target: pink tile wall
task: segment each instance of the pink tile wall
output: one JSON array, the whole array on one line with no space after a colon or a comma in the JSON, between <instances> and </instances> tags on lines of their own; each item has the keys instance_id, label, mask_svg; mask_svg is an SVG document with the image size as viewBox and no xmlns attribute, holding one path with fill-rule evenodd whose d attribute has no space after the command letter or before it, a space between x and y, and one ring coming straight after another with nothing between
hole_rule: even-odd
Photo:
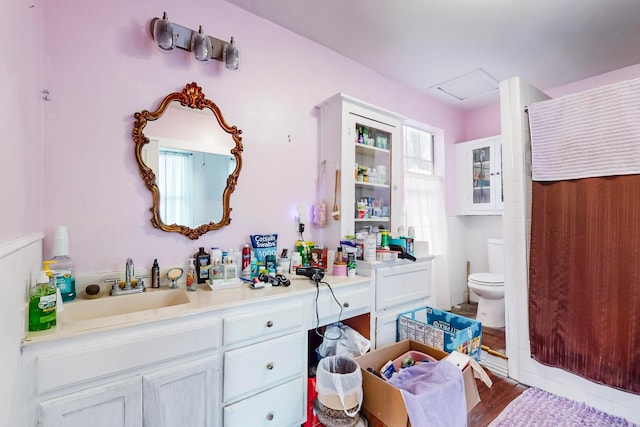
<instances>
[{"instance_id":1,"label":"pink tile wall","mask_svg":"<svg viewBox=\"0 0 640 427\"><path fill-rule=\"evenodd\" d=\"M44 86L51 91L52 101L45 104L44 120L45 152L44 207L45 256L51 256L52 232L57 224L68 225L71 255L79 273L122 270L126 257L132 257L137 266L149 267L156 257L162 267L181 264L201 246L241 247L251 233L279 233L279 247L292 247L296 238L294 219L297 204L312 205L315 199L315 173L318 155L318 112L313 106L339 91L444 130L448 146L462 137L462 114L411 90L315 44L219 0L190 2L188 7L173 2L144 0L90 3L71 0L45 2ZM232 196L232 225L193 242L176 233L163 233L150 225L151 196L138 175L131 135L134 112L155 108L162 97L193 81L198 83L208 97L218 104L228 122L243 130L244 164L236 191ZM233 35L240 50L240 71L230 72L217 61L208 65L197 63L184 50L164 55L155 48L149 34L149 21L166 11L172 21L193 29L202 24L206 33L225 40ZM27 187L36 190L39 181Z\"/></svg>"}]
</instances>

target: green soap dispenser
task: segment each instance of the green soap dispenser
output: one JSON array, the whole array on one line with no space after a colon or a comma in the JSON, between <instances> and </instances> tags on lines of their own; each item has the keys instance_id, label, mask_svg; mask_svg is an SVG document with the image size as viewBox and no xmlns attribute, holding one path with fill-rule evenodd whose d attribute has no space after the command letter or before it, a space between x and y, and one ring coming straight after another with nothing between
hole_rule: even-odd
<instances>
[{"instance_id":1,"label":"green soap dispenser","mask_svg":"<svg viewBox=\"0 0 640 427\"><path fill-rule=\"evenodd\" d=\"M50 261L43 261L44 267L39 275L35 285L31 287L30 291L28 313L28 331L40 331L49 329L56 326L56 313L57 289L50 276L52 272L49 268Z\"/></svg>"}]
</instances>

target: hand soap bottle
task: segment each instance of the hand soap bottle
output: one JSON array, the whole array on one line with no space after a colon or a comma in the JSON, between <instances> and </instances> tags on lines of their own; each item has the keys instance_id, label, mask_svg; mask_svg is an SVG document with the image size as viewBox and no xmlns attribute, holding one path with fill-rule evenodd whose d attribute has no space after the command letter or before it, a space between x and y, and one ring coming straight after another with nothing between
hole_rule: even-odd
<instances>
[{"instance_id":1,"label":"hand soap bottle","mask_svg":"<svg viewBox=\"0 0 640 427\"><path fill-rule=\"evenodd\" d=\"M49 329L56 326L56 307L57 291L52 279L48 276L52 273L48 268L49 261L44 261L45 267L40 273L35 285L31 287L30 291L28 313L28 331L40 331Z\"/></svg>"},{"instance_id":2,"label":"hand soap bottle","mask_svg":"<svg viewBox=\"0 0 640 427\"><path fill-rule=\"evenodd\" d=\"M187 291L196 291L197 289L196 271L194 263L194 258L188 258L189 264L186 270L186 287Z\"/></svg>"},{"instance_id":3,"label":"hand soap bottle","mask_svg":"<svg viewBox=\"0 0 640 427\"><path fill-rule=\"evenodd\" d=\"M66 226L58 226L55 231L53 254L55 254L51 260L56 262L51 268L55 280L55 284L60 291L62 296L62 300L66 302L74 300L76 296L75 283L75 279L73 275L73 262L69 256L69 240Z\"/></svg>"}]
</instances>

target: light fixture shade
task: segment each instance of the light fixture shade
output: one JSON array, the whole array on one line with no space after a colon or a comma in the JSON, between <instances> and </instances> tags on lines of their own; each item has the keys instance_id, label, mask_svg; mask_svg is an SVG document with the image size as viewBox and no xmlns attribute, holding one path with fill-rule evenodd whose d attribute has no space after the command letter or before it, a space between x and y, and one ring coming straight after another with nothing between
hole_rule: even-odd
<instances>
[{"instance_id":1,"label":"light fixture shade","mask_svg":"<svg viewBox=\"0 0 640 427\"><path fill-rule=\"evenodd\" d=\"M193 53L196 60L204 62L209 62L211 58L212 50L212 44L210 39L207 35L203 33L201 25L198 32L193 32L191 42L191 50Z\"/></svg>"},{"instance_id":2,"label":"light fixture shade","mask_svg":"<svg viewBox=\"0 0 640 427\"><path fill-rule=\"evenodd\" d=\"M235 46L233 37L232 36L230 42L227 46L224 52L224 56L226 68L232 70L237 70L239 63L239 53L237 47Z\"/></svg>"},{"instance_id":3,"label":"light fixture shade","mask_svg":"<svg viewBox=\"0 0 640 427\"><path fill-rule=\"evenodd\" d=\"M174 49L175 43L174 34L172 26L170 22L168 21L166 12L164 12L162 19L158 19L155 23L154 28L154 38L156 42L159 49L163 51L170 51Z\"/></svg>"}]
</instances>

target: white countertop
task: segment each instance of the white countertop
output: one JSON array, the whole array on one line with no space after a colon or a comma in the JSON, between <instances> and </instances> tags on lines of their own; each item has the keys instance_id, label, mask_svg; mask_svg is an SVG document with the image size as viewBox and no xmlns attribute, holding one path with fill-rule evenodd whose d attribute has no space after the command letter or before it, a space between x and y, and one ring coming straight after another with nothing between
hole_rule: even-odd
<instances>
[{"instance_id":1,"label":"white countertop","mask_svg":"<svg viewBox=\"0 0 640 427\"><path fill-rule=\"evenodd\" d=\"M189 302L181 304L146 310L95 318L72 322L65 318L65 312L59 313L56 327L46 331L34 332L27 332L23 340L23 345L53 341L136 325L149 323L202 313L211 312L258 302L278 300L317 292L313 281L303 276L289 276L292 285L285 287L281 286L258 289L252 289L248 283L243 283L241 287L221 290L213 290L206 284L201 284L196 292L186 292ZM323 280L335 288L370 282L370 277L358 276L351 278L326 275ZM127 298L129 295L117 296L110 296L106 295L96 299L78 299L64 305L82 304L82 307L75 306L74 309L89 310L108 298L108 304L117 303L119 298ZM145 294L137 294L136 298L144 298L146 293L166 292L170 289L165 286L158 289L148 288Z\"/></svg>"}]
</instances>

